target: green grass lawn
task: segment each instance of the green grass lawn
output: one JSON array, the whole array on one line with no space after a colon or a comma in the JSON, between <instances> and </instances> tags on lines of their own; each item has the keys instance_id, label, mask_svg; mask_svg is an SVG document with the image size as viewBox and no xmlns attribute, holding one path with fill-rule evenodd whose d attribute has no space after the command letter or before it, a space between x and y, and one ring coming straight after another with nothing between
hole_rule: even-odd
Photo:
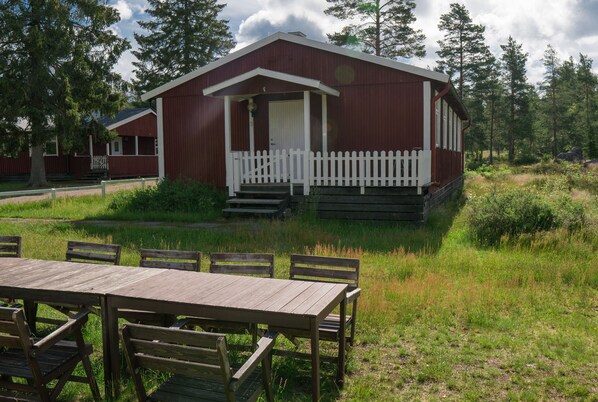
<instances>
[{"instance_id":1,"label":"green grass lawn","mask_svg":"<svg viewBox=\"0 0 598 402\"><path fill-rule=\"evenodd\" d=\"M62 260L68 239L117 243L124 246L122 264L138 265L140 248L198 249L204 253L203 270L208 265L208 253L217 251L272 252L276 254L276 278L288 276L289 254L296 252L361 258L359 313L357 328L357 344L350 352L345 387L339 391L334 384L334 365L323 364L323 400L598 400L598 198L582 188L571 188L573 195L586 205L588 215L586 225L576 233L559 230L507 240L493 248L477 246L470 238L466 223L467 209L463 201L455 201L433 213L426 225L375 225L320 221L302 215L284 222L258 221L251 224L209 229L142 227L124 224L111 226L64 222L19 222L0 220L0 233L23 235L25 257ZM106 204L98 196L73 201L72 207L58 208L59 201L22 206L21 212L5 207L0 208L0 216L90 218L106 215ZM274 358L274 386L277 400L310 400L309 364L297 360ZM508 174L489 177L473 174L467 176L465 196L470 197L507 187L524 186L545 176ZM85 335L97 345L93 365L102 381L100 324L93 317ZM86 387L70 384L62 396L62 400L91 399ZM125 388L121 401L134 400L134 393L123 372Z\"/></svg>"}]
</instances>

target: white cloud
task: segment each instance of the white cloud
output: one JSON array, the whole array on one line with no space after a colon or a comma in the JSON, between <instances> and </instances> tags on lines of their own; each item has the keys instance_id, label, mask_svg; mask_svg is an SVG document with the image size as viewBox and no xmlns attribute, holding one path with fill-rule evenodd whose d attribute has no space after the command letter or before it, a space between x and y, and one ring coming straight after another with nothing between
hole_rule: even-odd
<instances>
[{"instance_id":1,"label":"white cloud","mask_svg":"<svg viewBox=\"0 0 598 402\"><path fill-rule=\"evenodd\" d=\"M122 21L130 20L133 16L133 11L129 3L125 0L118 0L114 6L112 7L116 8L120 15Z\"/></svg>"},{"instance_id":2,"label":"white cloud","mask_svg":"<svg viewBox=\"0 0 598 402\"><path fill-rule=\"evenodd\" d=\"M474 23L486 25L486 42L497 57L501 54L500 44L505 44L510 34L529 53L528 74L531 83L536 83L542 79L543 67L541 61L544 51L550 42L563 60L572 56L577 59L580 52L596 60L594 71L598 72L598 38L596 34L595 21L598 14L598 0L461 0L472 16ZM329 5L325 0L221 0L227 4L220 17L228 20L232 33L238 43L236 50L277 31L303 31L310 39L326 41L325 34L338 31L345 23L323 13ZM426 43L427 56L423 60L413 59L406 62L422 67L434 68L437 59L438 41L444 37L437 27L441 14L448 12L450 3L458 0L416 0L416 28L422 29L427 38ZM141 31L136 22L139 18L145 18L146 0L112 0L113 6L121 12L122 21L115 29L130 39L133 45L132 33ZM123 76L130 78L133 67L130 63L135 58L128 52L121 58L118 69L123 72Z\"/></svg>"}]
</instances>

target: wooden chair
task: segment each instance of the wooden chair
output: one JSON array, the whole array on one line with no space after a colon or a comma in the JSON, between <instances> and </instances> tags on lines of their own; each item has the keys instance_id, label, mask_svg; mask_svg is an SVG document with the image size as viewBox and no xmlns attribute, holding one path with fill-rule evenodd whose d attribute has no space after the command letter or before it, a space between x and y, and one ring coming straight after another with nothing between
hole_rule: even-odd
<instances>
[{"instance_id":1,"label":"wooden chair","mask_svg":"<svg viewBox=\"0 0 598 402\"><path fill-rule=\"evenodd\" d=\"M347 305L347 311L352 313L346 315L345 328L351 328L346 338L347 344L353 346L355 337L355 327L357 315L357 299L362 291L358 285L360 261L356 259L299 255L290 255L290 279L297 280L348 284L348 289L346 297ZM340 342L340 316L336 314L330 314L321 323L319 329L319 336L320 340ZM309 331L270 326L269 330L282 333L292 341L296 338L310 338ZM352 304L352 310L349 310L349 304Z\"/></svg>"},{"instance_id":2,"label":"wooden chair","mask_svg":"<svg viewBox=\"0 0 598 402\"><path fill-rule=\"evenodd\" d=\"M0 236L0 258L7 257L20 258L22 249L22 238L19 236ZM12 299L0 298L0 305L4 305L7 303L9 304L15 302Z\"/></svg>"},{"instance_id":3,"label":"wooden chair","mask_svg":"<svg viewBox=\"0 0 598 402\"><path fill-rule=\"evenodd\" d=\"M66 255L66 261L87 262L94 262L108 264L119 265L121 254L121 246L114 244L103 244L83 242L73 241L68 241Z\"/></svg>"},{"instance_id":4,"label":"wooden chair","mask_svg":"<svg viewBox=\"0 0 598 402\"><path fill-rule=\"evenodd\" d=\"M142 249L141 254L140 267L170 269L200 272L201 254L199 251L162 250L150 249ZM133 323L140 323L150 325L168 326L172 324L176 321L176 317L166 314L162 314L149 311L126 309L121 309L119 312L119 317Z\"/></svg>"},{"instance_id":5,"label":"wooden chair","mask_svg":"<svg viewBox=\"0 0 598 402\"><path fill-rule=\"evenodd\" d=\"M20 258L22 250L22 238L19 236L0 236L0 257L13 257Z\"/></svg>"},{"instance_id":6,"label":"wooden chair","mask_svg":"<svg viewBox=\"0 0 598 402\"><path fill-rule=\"evenodd\" d=\"M197 251L161 250L151 249L141 249L141 258L139 267L154 268L173 269L200 272L201 257L201 253Z\"/></svg>"},{"instance_id":7,"label":"wooden chair","mask_svg":"<svg viewBox=\"0 0 598 402\"><path fill-rule=\"evenodd\" d=\"M120 263L121 251L121 246L114 244L103 244L73 241L68 241L66 253L66 261L77 262L89 262L118 265ZM30 301L24 301L25 309L33 331L36 333L36 323L38 322L55 325L60 325L64 322L62 321L46 317L37 317L37 304ZM44 303L68 316L82 308L83 306L66 304ZM87 306L92 314L100 315L98 306L96 306Z\"/></svg>"},{"instance_id":8,"label":"wooden chair","mask_svg":"<svg viewBox=\"0 0 598 402\"><path fill-rule=\"evenodd\" d=\"M92 352L92 346L84 342L82 334L82 327L87 322L88 310L83 310L79 312L58 329L42 339L33 338L30 334L22 309L0 307L0 400L22 400L20 394L37 394L42 401L52 401L56 400L67 381L83 382L89 384L94 400L99 401L100 397L99 390L91 368L89 356ZM83 366L86 377L75 376L71 375L80 361ZM70 335L74 336L75 341L67 341L63 339ZM14 382L15 378L24 378L27 382ZM49 385L51 382L55 383L52 389Z\"/></svg>"},{"instance_id":9,"label":"wooden chair","mask_svg":"<svg viewBox=\"0 0 598 402\"><path fill-rule=\"evenodd\" d=\"M126 324L121 328L120 333L130 373L133 378L138 401L195 401L203 400L218 401L255 401L265 388L267 401L273 401L271 373L271 354L276 336L268 336L261 338L257 349L237 371L233 369L229 360L226 338L223 334L205 333L181 329L167 328L134 324ZM143 383L140 369L149 369L174 374L149 395Z\"/></svg>"},{"instance_id":10,"label":"wooden chair","mask_svg":"<svg viewBox=\"0 0 598 402\"><path fill-rule=\"evenodd\" d=\"M272 278L274 277L274 254L242 253L212 253L210 256L210 265L209 272L213 273L239 275L247 275ZM223 333L234 333L239 334L248 333L252 335L252 347L254 350L257 344L258 330L257 324L253 323L229 322L200 317L188 317L182 321L186 327L190 328L195 326L200 327L205 331Z\"/></svg>"}]
</instances>

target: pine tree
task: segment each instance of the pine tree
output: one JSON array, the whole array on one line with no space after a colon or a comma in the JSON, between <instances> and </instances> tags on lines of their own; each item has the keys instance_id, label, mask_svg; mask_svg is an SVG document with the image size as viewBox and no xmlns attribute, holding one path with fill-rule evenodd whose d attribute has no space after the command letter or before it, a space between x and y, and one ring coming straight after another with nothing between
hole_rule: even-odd
<instances>
[{"instance_id":1,"label":"pine tree","mask_svg":"<svg viewBox=\"0 0 598 402\"><path fill-rule=\"evenodd\" d=\"M562 107L558 101L559 81L558 71L560 66L560 61L555 51L549 43L544 54L543 63L545 68L544 79L539 88L544 91L544 110L546 118L549 120L550 130L552 134L552 152L554 158L558 152L557 137L559 116L562 116Z\"/></svg>"},{"instance_id":2,"label":"pine tree","mask_svg":"<svg viewBox=\"0 0 598 402\"><path fill-rule=\"evenodd\" d=\"M75 149L84 142L89 132L87 123L93 112L108 114L117 112L124 99L116 90L121 84L120 76L112 72L112 68L129 45L127 41L118 37L108 28L119 20L118 12L103 1L75 0L64 2L41 0L19 1L13 0L0 2L0 59L2 63L0 69L0 141L5 152L15 154L30 147L32 154L31 163L30 186L41 186L46 184L44 160L44 144L56 135L64 150ZM27 124L24 128L19 122Z\"/></svg>"},{"instance_id":3,"label":"pine tree","mask_svg":"<svg viewBox=\"0 0 598 402\"><path fill-rule=\"evenodd\" d=\"M526 136L525 130L529 129L527 117L526 113L529 112L529 87L526 76L526 63L528 54L522 51L522 45L517 43L510 35L507 44L501 46L503 53L501 57L503 81L506 89L506 98L509 108L508 133L508 158L510 162L514 162L515 152L515 140L520 139Z\"/></svg>"},{"instance_id":4,"label":"pine tree","mask_svg":"<svg viewBox=\"0 0 598 402\"><path fill-rule=\"evenodd\" d=\"M424 44L425 36L421 30L415 30L412 26L416 19L414 12L416 5L413 0L325 0L332 5L326 9L325 13L344 21L360 21L357 23L348 25L339 32L327 35L330 41L338 46L359 45L365 52L392 59L400 57L407 58L415 56L420 58L425 56L425 48Z\"/></svg>"},{"instance_id":5,"label":"pine tree","mask_svg":"<svg viewBox=\"0 0 598 402\"><path fill-rule=\"evenodd\" d=\"M592 65L593 61L586 55L580 54L576 70L577 78L579 85L579 106L580 116L579 123L581 132L584 134L587 154L590 158L594 158L598 157L598 140L597 136L598 130L598 124L596 120L596 98L598 91L598 77L592 71Z\"/></svg>"},{"instance_id":6,"label":"pine tree","mask_svg":"<svg viewBox=\"0 0 598 402\"><path fill-rule=\"evenodd\" d=\"M203 66L228 53L235 45L226 20L218 19L218 15L226 5L217 4L217 0L148 0L149 8L146 12L153 18L139 22L140 27L147 31L147 34L134 34L135 38L139 45L139 49L132 52L137 58L139 62L134 62L136 77L134 84L138 93L141 94Z\"/></svg>"},{"instance_id":7,"label":"pine tree","mask_svg":"<svg viewBox=\"0 0 598 402\"><path fill-rule=\"evenodd\" d=\"M438 27L444 34L444 39L439 41L440 49L437 53L441 60L437 63L440 69L452 77L457 76L457 89L462 99L468 90L475 81L476 70L482 68L481 64L487 58L483 57L488 51L484 36L485 29L483 25L474 24L467 9L462 4L452 3L448 13L441 15Z\"/></svg>"}]
</instances>

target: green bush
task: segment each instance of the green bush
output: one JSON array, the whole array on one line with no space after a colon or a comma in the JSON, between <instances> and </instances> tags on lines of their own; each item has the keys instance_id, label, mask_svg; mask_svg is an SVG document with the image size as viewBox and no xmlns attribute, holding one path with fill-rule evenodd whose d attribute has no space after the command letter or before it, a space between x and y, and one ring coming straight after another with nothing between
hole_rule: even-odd
<instances>
[{"instance_id":1,"label":"green bush","mask_svg":"<svg viewBox=\"0 0 598 402\"><path fill-rule=\"evenodd\" d=\"M177 181L164 180L156 186L143 189L139 189L132 192L125 192L117 194L112 201L109 206L111 210L119 212L135 212L139 213L154 212L162 213L167 212L197 213L204 214L209 211L222 209L227 195L211 186L191 181L175 180Z\"/></svg>"},{"instance_id":2,"label":"green bush","mask_svg":"<svg viewBox=\"0 0 598 402\"><path fill-rule=\"evenodd\" d=\"M497 192L485 195L471 200L469 205L468 218L469 229L476 241L485 245L496 245L504 235L510 237L528 233L534 233L548 230L559 227L564 227L570 230L580 228L584 221L584 210L582 206L576 203L567 195L563 195L557 199L553 199L536 192L518 189L504 192Z\"/></svg>"}]
</instances>

